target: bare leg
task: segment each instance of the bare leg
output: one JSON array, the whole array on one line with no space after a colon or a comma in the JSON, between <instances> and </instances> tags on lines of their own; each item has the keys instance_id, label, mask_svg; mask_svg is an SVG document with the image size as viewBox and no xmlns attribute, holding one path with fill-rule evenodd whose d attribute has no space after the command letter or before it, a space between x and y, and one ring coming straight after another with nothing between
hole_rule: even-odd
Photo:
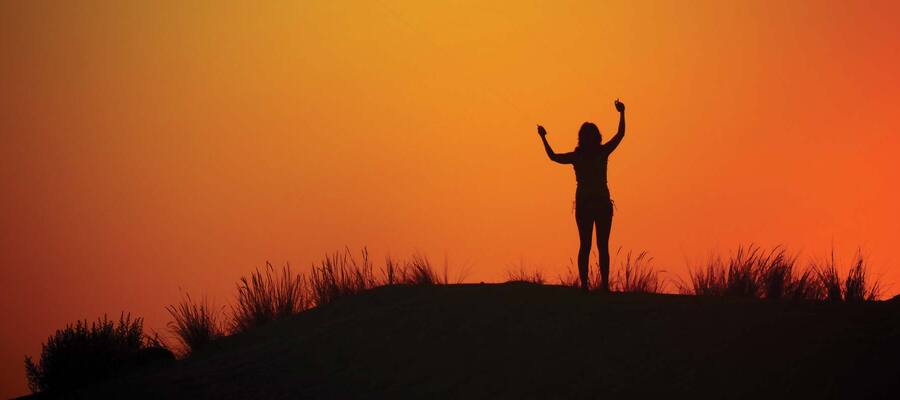
<instances>
[{"instance_id":1,"label":"bare leg","mask_svg":"<svg viewBox=\"0 0 900 400\"><path fill-rule=\"evenodd\" d=\"M591 217L586 217L582 215L576 210L576 220L580 242L577 262L582 289L588 290L589 286L589 259L592 237L592 231L595 220Z\"/></svg>"},{"instance_id":2,"label":"bare leg","mask_svg":"<svg viewBox=\"0 0 900 400\"><path fill-rule=\"evenodd\" d=\"M599 254L599 265L601 277L601 282L600 286L601 290L609 291L609 278L610 264L609 241L611 230L612 216L613 216L611 203L608 208L599 213L596 220L597 246Z\"/></svg>"}]
</instances>

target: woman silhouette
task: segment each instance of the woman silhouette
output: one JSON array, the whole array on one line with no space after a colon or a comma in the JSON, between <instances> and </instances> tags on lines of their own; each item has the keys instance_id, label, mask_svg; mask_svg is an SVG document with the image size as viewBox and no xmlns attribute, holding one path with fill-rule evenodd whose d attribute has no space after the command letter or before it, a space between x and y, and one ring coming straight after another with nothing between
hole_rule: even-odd
<instances>
[{"instance_id":1,"label":"woman silhouette","mask_svg":"<svg viewBox=\"0 0 900 400\"><path fill-rule=\"evenodd\" d=\"M561 154L554 153L546 138L547 132L542 126L538 125L538 131L548 156L552 161L562 164L570 164L574 166L577 184L575 206L575 216L579 234L580 244L578 255L578 267L582 290L589 290L589 257L593 230L596 225L597 241L601 277L600 290L609 291L609 267L610 257L608 245L613 213L613 207L607 183L607 164L609 155L617 148L624 136L625 130L625 106L617 99L614 104L620 116L617 134L608 142L602 145L602 137L596 125L586 121L579 130L577 146L573 152Z\"/></svg>"}]
</instances>

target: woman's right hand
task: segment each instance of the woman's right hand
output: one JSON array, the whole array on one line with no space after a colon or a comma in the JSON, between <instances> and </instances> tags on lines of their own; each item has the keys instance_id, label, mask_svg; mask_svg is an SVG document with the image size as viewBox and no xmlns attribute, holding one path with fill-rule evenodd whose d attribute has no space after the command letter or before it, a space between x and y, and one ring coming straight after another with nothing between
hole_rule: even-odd
<instances>
[{"instance_id":1,"label":"woman's right hand","mask_svg":"<svg viewBox=\"0 0 900 400\"><path fill-rule=\"evenodd\" d=\"M537 125L538 132L539 136L543 138L544 137L548 134L547 133L544 127L540 125Z\"/></svg>"},{"instance_id":2,"label":"woman's right hand","mask_svg":"<svg viewBox=\"0 0 900 400\"><path fill-rule=\"evenodd\" d=\"M617 111L621 113L625 111L625 105L617 99L616 100L614 104Z\"/></svg>"}]
</instances>

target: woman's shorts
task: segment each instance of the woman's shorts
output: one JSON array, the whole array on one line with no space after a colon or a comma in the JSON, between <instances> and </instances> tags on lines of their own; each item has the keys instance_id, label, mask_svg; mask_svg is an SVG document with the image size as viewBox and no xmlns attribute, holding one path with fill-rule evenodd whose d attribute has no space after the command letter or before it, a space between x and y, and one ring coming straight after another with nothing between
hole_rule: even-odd
<instances>
[{"instance_id":1,"label":"woman's shorts","mask_svg":"<svg viewBox=\"0 0 900 400\"><path fill-rule=\"evenodd\" d=\"M588 219L598 221L611 220L613 215L613 203L608 195L576 194L575 209L575 216L577 220Z\"/></svg>"}]
</instances>

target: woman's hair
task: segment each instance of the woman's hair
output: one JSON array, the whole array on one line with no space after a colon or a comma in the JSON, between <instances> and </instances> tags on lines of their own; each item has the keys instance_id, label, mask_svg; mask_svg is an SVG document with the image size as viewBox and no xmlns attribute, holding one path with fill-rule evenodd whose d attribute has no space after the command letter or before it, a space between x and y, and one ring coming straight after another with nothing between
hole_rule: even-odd
<instances>
[{"instance_id":1,"label":"woman's hair","mask_svg":"<svg viewBox=\"0 0 900 400\"><path fill-rule=\"evenodd\" d=\"M578 143L575 149L576 152L593 152L601 149L602 145L602 136L597 126L593 123L589 122L584 122L579 130L578 137Z\"/></svg>"}]
</instances>

